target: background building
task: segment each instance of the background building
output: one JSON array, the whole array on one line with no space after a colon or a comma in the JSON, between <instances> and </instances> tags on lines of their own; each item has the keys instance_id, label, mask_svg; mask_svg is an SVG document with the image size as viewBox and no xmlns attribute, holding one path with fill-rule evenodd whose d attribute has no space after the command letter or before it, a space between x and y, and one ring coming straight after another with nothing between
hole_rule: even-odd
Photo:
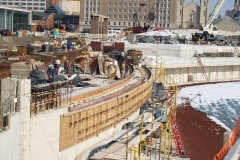
<instances>
[{"instance_id":1,"label":"background building","mask_svg":"<svg viewBox=\"0 0 240 160\"><path fill-rule=\"evenodd\" d=\"M185 0L159 0L159 5L155 4L155 0L127 0L129 1L123 0L80 0L81 4L80 11L80 30L87 32L90 28L90 14L93 13L104 15L109 17L109 29L119 30L123 30L127 26L133 26L133 15L137 14L141 26L146 19L149 12L154 8L157 17L152 25L153 28L157 27L170 28L193 28L193 25L189 25L193 23L195 28L199 27L205 24L209 15L209 0L200 0L200 7L194 1L185 6ZM141 6L144 2L145 6Z\"/></svg>"}]
</instances>

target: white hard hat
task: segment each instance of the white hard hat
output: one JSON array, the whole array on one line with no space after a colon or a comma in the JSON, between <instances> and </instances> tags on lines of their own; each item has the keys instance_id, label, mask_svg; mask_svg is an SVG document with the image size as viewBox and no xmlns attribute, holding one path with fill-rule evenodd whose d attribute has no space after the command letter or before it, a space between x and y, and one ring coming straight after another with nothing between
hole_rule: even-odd
<instances>
[{"instance_id":1,"label":"white hard hat","mask_svg":"<svg viewBox=\"0 0 240 160\"><path fill-rule=\"evenodd\" d=\"M125 53L123 52L122 51L121 56L125 56Z\"/></svg>"},{"instance_id":2,"label":"white hard hat","mask_svg":"<svg viewBox=\"0 0 240 160\"><path fill-rule=\"evenodd\" d=\"M55 63L56 64L60 64L60 60L56 60Z\"/></svg>"}]
</instances>

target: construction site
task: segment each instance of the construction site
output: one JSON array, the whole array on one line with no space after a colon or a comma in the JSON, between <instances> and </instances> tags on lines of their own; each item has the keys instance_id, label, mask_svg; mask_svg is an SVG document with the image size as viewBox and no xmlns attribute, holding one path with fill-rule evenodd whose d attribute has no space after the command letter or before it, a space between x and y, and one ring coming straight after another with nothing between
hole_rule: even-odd
<instances>
[{"instance_id":1,"label":"construction site","mask_svg":"<svg viewBox=\"0 0 240 160\"><path fill-rule=\"evenodd\" d=\"M107 33L108 23L108 17L96 14L91 14L91 34L63 33L59 36L38 34L23 37L7 36L0 36L0 76L1 80L0 97L0 159L8 160L12 159L31 160L89 160L214 160L239 160L240 136L240 117L238 91L240 76L240 60L239 35L235 32L231 33L214 29L212 22L225 0L219 0L213 12L202 31L193 29L165 30L148 31L154 20L152 16L156 9L152 7L144 27L136 26L144 31L138 34L133 32L136 28L132 27L117 36L109 37ZM217 38L216 33L225 38L221 40ZM138 24L137 14L134 22Z\"/></svg>"}]
</instances>

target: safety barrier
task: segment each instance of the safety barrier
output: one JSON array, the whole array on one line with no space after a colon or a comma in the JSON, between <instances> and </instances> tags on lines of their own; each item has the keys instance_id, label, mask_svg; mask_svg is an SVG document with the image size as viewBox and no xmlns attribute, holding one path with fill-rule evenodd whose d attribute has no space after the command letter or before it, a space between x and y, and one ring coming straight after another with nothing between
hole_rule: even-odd
<instances>
[{"instance_id":1,"label":"safety barrier","mask_svg":"<svg viewBox=\"0 0 240 160\"><path fill-rule=\"evenodd\" d=\"M231 136L224 145L222 149L219 152L219 153L214 156L213 160L223 160L229 150L235 143L238 137L240 137L240 117L239 117L237 122L236 123Z\"/></svg>"},{"instance_id":2,"label":"safety barrier","mask_svg":"<svg viewBox=\"0 0 240 160\"><path fill-rule=\"evenodd\" d=\"M76 111L65 114L60 117L60 151L64 150L70 147L87 140L95 136L96 136L112 127L114 127L119 123L126 119L139 109L151 96L152 92L152 76L147 76L150 78L145 81L144 73L139 80L143 82L142 84L127 92L121 95L100 103L92 105ZM151 72L145 71L149 73Z\"/></svg>"}]
</instances>

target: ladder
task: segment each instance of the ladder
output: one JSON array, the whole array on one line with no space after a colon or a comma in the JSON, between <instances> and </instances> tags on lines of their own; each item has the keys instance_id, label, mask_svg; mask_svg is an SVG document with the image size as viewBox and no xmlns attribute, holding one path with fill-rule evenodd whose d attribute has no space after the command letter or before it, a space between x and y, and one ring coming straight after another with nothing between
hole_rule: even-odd
<instances>
[{"instance_id":1,"label":"ladder","mask_svg":"<svg viewBox=\"0 0 240 160\"><path fill-rule=\"evenodd\" d=\"M209 82L209 78L206 73L205 70L205 69L200 58L198 54L196 54L197 59L199 64L201 67L203 73L207 82Z\"/></svg>"}]
</instances>

